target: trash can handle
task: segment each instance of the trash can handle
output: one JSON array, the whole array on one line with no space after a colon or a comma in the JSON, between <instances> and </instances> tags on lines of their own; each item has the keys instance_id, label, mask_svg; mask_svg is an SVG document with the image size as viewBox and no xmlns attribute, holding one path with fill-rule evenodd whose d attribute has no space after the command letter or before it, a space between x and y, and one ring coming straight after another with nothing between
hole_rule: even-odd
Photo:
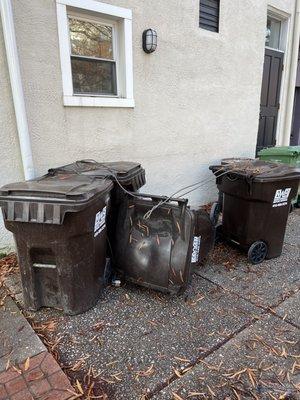
<instances>
[{"instance_id":1,"label":"trash can handle","mask_svg":"<svg viewBox=\"0 0 300 400\"><path fill-rule=\"evenodd\" d=\"M183 205L187 205L188 201L188 199L180 198L175 198L166 196L147 194L141 193L137 193L134 195L143 198L148 198L154 201L159 201L161 200L166 202L167 203L174 202L178 203L179 206Z\"/></svg>"},{"instance_id":2,"label":"trash can handle","mask_svg":"<svg viewBox=\"0 0 300 400\"><path fill-rule=\"evenodd\" d=\"M180 230L180 235L185 241L185 215L188 202L188 199L180 198L170 198L167 196L155 195L138 193L137 196L139 196L142 198L150 198L151 200L159 202L160 201L165 201L165 203L169 203L172 202L177 203L180 208L180 218L179 216L180 227L179 232Z\"/></svg>"},{"instance_id":3,"label":"trash can handle","mask_svg":"<svg viewBox=\"0 0 300 400\"><path fill-rule=\"evenodd\" d=\"M76 163L89 163L98 164L98 162L96 160L92 159L84 159L80 160L77 160Z\"/></svg>"},{"instance_id":4,"label":"trash can handle","mask_svg":"<svg viewBox=\"0 0 300 400\"><path fill-rule=\"evenodd\" d=\"M233 182L239 179L239 176L235 175L236 176L232 176L233 174L232 172L228 171L227 175L226 173L225 175L228 180Z\"/></svg>"}]
</instances>

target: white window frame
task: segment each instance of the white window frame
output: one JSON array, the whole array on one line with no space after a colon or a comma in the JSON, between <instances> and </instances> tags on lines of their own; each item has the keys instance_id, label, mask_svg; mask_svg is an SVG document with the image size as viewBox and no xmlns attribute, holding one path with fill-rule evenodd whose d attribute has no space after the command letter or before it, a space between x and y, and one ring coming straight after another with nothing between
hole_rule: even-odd
<instances>
[{"instance_id":1,"label":"white window frame","mask_svg":"<svg viewBox=\"0 0 300 400\"><path fill-rule=\"evenodd\" d=\"M132 11L128 9L114 6L93 0L56 0L58 28L59 44L63 91L63 102L65 106L111 107L126 107L130 108L134 107L133 88L132 36ZM118 96L98 95L74 94L73 89L71 62L71 53L69 31L68 16L88 20L97 19L99 23L109 23L114 26L114 33L118 30L118 34L115 34L114 50L117 50L116 56L116 64L117 84Z\"/></svg>"}]
</instances>

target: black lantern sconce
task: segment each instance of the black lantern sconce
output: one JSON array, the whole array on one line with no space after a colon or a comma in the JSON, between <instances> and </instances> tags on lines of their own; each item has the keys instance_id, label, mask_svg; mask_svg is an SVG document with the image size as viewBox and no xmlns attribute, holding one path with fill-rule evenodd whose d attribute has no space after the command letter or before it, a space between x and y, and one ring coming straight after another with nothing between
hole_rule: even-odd
<instances>
[{"instance_id":1,"label":"black lantern sconce","mask_svg":"<svg viewBox=\"0 0 300 400\"><path fill-rule=\"evenodd\" d=\"M156 50L157 46L157 32L153 29L148 29L143 32L143 48L144 52L148 53L148 54L153 52Z\"/></svg>"}]
</instances>

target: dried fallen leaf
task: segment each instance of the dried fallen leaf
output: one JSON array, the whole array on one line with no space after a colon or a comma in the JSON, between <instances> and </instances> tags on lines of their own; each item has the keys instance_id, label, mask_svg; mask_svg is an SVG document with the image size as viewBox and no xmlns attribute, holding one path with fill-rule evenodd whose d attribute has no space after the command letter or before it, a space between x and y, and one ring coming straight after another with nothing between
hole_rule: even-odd
<instances>
[{"instance_id":1,"label":"dried fallen leaf","mask_svg":"<svg viewBox=\"0 0 300 400\"><path fill-rule=\"evenodd\" d=\"M241 400L241 398L237 391L233 388L232 389L233 391L237 399L237 400Z\"/></svg>"},{"instance_id":2,"label":"dried fallen leaf","mask_svg":"<svg viewBox=\"0 0 300 400\"><path fill-rule=\"evenodd\" d=\"M83 389L79 381L78 380L77 378L76 381L76 386L81 394L85 394L84 393Z\"/></svg>"},{"instance_id":3,"label":"dried fallen leaf","mask_svg":"<svg viewBox=\"0 0 300 400\"><path fill-rule=\"evenodd\" d=\"M183 398L176 393L174 392L172 392L173 398L173 400L185 400Z\"/></svg>"},{"instance_id":4,"label":"dried fallen leaf","mask_svg":"<svg viewBox=\"0 0 300 400\"><path fill-rule=\"evenodd\" d=\"M180 378L182 377L182 375L177 369L173 368L175 375Z\"/></svg>"},{"instance_id":5,"label":"dried fallen leaf","mask_svg":"<svg viewBox=\"0 0 300 400\"><path fill-rule=\"evenodd\" d=\"M82 397L82 394L78 394L74 392L69 389L67 389L67 393L68 392L73 396L68 400L74 400L79 398Z\"/></svg>"},{"instance_id":6,"label":"dried fallen leaf","mask_svg":"<svg viewBox=\"0 0 300 400\"><path fill-rule=\"evenodd\" d=\"M203 392L189 392L188 396L186 397L188 398L198 396L204 397L205 395L205 393Z\"/></svg>"},{"instance_id":7,"label":"dried fallen leaf","mask_svg":"<svg viewBox=\"0 0 300 400\"><path fill-rule=\"evenodd\" d=\"M13 365L12 367L17 373L21 375L22 373L22 371L17 367Z\"/></svg>"},{"instance_id":8,"label":"dried fallen leaf","mask_svg":"<svg viewBox=\"0 0 300 400\"><path fill-rule=\"evenodd\" d=\"M224 376L229 377L231 379L233 379L237 377L239 378L241 374L245 373L247 370L247 368L245 368L243 369L238 371L232 374L224 374Z\"/></svg>"},{"instance_id":9,"label":"dried fallen leaf","mask_svg":"<svg viewBox=\"0 0 300 400\"><path fill-rule=\"evenodd\" d=\"M208 384L207 387L212 397L216 397L216 395L210 387Z\"/></svg>"},{"instance_id":10,"label":"dried fallen leaf","mask_svg":"<svg viewBox=\"0 0 300 400\"><path fill-rule=\"evenodd\" d=\"M282 351L280 355L280 357L282 357L287 358L288 354L285 348L282 346Z\"/></svg>"},{"instance_id":11,"label":"dried fallen leaf","mask_svg":"<svg viewBox=\"0 0 300 400\"><path fill-rule=\"evenodd\" d=\"M140 370L142 371L137 371L135 378L137 381L139 378L140 377L147 377L151 376L154 372L154 366L153 364L146 370L144 371Z\"/></svg>"},{"instance_id":12,"label":"dried fallen leaf","mask_svg":"<svg viewBox=\"0 0 300 400\"><path fill-rule=\"evenodd\" d=\"M251 369L247 369L247 373L250 381L252 385L255 388L256 387L255 376L252 371Z\"/></svg>"},{"instance_id":13,"label":"dried fallen leaf","mask_svg":"<svg viewBox=\"0 0 300 400\"><path fill-rule=\"evenodd\" d=\"M187 372L193 368L193 366L192 366L185 368L181 370L181 374L183 375Z\"/></svg>"},{"instance_id":14,"label":"dried fallen leaf","mask_svg":"<svg viewBox=\"0 0 300 400\"><path fill-rule=\"evenodd\" d=\"M179 361L186 362L190 362L190 360L183 358L179 358L181 357L174 356L174 360L175 359Z\"/></svg>"},{"instance_id":15,"label":"dried fallen leaf","mask_svg":"<svg viewBox=\"0 0 300 400\"><path fill-rule=\"evenodd\" d=\"M93 325L92 327L93 331L94 331L98 332L103 330L105 326L105 322L103 321L99 321L99 322Z\"/></svg>"},{"instance_id":16,"label":"dried fallen leaf","mask_svg":"<svg viewBox=\"0 0 300 400\"><path fill-rule=\"evenodd\" d=\"M28 357L25 362L24 365L24 371L27 371L29 369L30 363L30 358Z\"/></svg>"}]
</instances>

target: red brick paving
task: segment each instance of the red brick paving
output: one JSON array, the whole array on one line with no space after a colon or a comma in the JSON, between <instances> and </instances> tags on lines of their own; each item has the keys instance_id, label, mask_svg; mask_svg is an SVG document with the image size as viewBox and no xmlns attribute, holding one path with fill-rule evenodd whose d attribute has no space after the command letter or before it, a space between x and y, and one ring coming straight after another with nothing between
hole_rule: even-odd
<instances>
[{"instance_id":1,"label":"red brick paving","mask_svg":"<svg viewBox=\"0 0 300 400\"><path fill-rule=\"evenodd\" d=\"M30 357L29 367L25 372L25 361L15 368L11 368L0 373L0 400L64 400L71 399L75 394L73 389L68 379L56 361L47 351L31 358Z\"/></svg>"}]
</instances>

